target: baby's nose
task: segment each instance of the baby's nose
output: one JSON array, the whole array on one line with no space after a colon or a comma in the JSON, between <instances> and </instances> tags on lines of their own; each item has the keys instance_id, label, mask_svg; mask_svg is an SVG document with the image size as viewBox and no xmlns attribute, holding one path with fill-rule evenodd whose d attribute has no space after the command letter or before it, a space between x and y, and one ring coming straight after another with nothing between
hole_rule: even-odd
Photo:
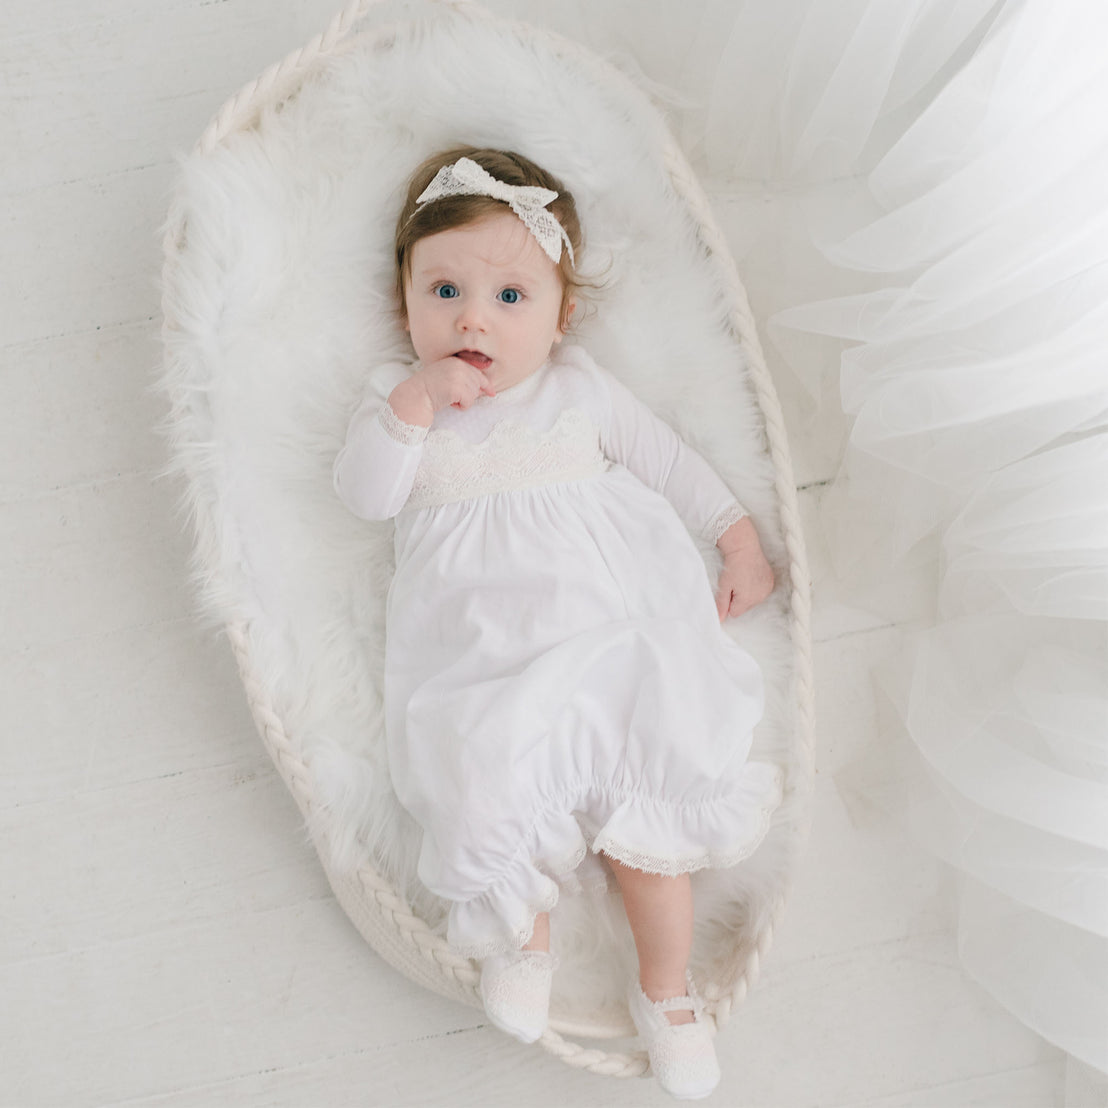
<instances>
[{"instance_id":1,"label":"baby's nose","mask_svg":"<svg viewBox=\"0 0 1108 1108\"><path fill-rule=\"evenodd\" d=\"M459 311L457 318L458 329L463 332L478 331L485 331L487 324L487 319L482 305L470 302Z\"/></svg>"}]
</instances>

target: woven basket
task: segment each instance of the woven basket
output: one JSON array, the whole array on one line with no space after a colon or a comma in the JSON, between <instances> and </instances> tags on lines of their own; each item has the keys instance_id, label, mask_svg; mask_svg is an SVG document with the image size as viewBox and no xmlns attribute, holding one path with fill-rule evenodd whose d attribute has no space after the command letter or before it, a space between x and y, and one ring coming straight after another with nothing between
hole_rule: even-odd
<instances>
[{"instance_id":1,"label":"woven basket","mask_svg":"<svg viewBox=\"0 0 1108 1108\"><path fill-rule=\"evenodd\" d=\"M787 614L789 764L783 813L768 837L781 860L782 877L757 916L757 931L735 937L732 947L714 952L710 979L700 982L709 1013L718 1024L724 1022L755 980L787 895L793 867L807 834L814 771L809 582L791 466L781 413L742 285L700 186L653 106L628 78L575 44L544 30L497 21L470 5L442 3L431 19L493 25L523 50L541 51L565 67L568 81L585 82L611 110L626 112L629 127L639 126L689 218L704 262L728 291L727 327L741 356L763 420L765 447L771 462L784 557L778 563L779 589ZM165 384L172 407L169 424L176 467L186 482L197 534L196 563L210 602L225 623L258 730L281 775L317 839L320 856L338 900L370 946L419 985L469 1005L479 1006L476 965L452 951L439 932L413 911L391 882L367 862L352 870L338 870L329 859L327 822L302 736L275 708L273 684L260 674L256 645L271 631L256 606L237 602L242 583L228 578L223 561L226 548L236 543L234 518L197 458L197 426L203 425L202 394L189 319L181 319L177 290L190 245L187 212L175 205L165 232L164 294ZM417 50L428 19L374 24L376 3L360 0L341 12L323 34L266 71L225 104L198 141L191 160L210 158L294 98L307 82L326 82L335 61L352 52L384 60L402 42L406 51ZM540 1045L573 1066L615 1076L638 1076L648 1069L644 1052L614 1052L572 1041L576 1038L619 1037L632 1031L626 1015L599 1017L593 1011L555 1015Z\"/></svg>"}]
</instances>

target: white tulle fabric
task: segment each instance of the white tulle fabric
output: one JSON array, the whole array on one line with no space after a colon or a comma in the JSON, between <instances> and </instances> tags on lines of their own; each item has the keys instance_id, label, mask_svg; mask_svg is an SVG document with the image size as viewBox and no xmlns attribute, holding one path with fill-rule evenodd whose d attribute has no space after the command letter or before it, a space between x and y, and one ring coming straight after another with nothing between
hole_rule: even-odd
<instances>
[{"instance_id":1,"label":"white tulle fabric","mask_svg":"<svg viewBox=\"0 0 1108 1108\"><path fill-rule=\"evenodd\" d=\"M871 290L797 307L779 316L776 324L847 340L840 379L842 408L852 418L844 463L824 502L824 522L838 565L854 567L854 595L880 607L881 596L858 582L881 579L885 596L906 583L909 563L934 574L933 614L901 667L887 678L911 741L873 781L873 793L905 818L918 838L962 873L958 945L967 970L1031 1027L1089 1064L1108 1070L1108 664L1104 621L1108 618L1108 376L1103 342L1108 334L1108 157L1106 40L1108 11L1087 4L1058 9L1036 2L1004 6L973 56L949 76L864 181L879 211L823 249L834 265L870 274Z\"/></svg>"},{"instance_id":2,"label":"white tulle fabric","mask_svg":"<svg viewBox=\"0 0 1108 1108\"><path fill-rule=\"evenodd\" d=\"M768 333L807 394L812 424L796 445L846 454L822 501L824 528L843 595L902 621L905 595L923 596L909 614L924 625L902 665L882 678L899 705L908 744L889 743L889 764L869 766L869 792L961 873L959 944L965 968L1021 1020L1086 1063L1108 1071L1108 521L1106 517L1108 376L1104 343L1108 334L1108 10L1096 0L928 0L767 3L762 0L707 0L695 5L635 4L636 19L624 4L490 0L490 6L557 27L643 70L671 100L673 125L701 174L725 201L800 195L799 217L738 228L732 242L740 261L757 253L759 236L776 238L765 265L795 288Z\"/></svg>"},{"instance_id":3,"label":"white tulle fabric","mask_svg":"<svg viewBox=\"0 0 1108 1108\"><path fill-rule=\"evenodd\" d=\"M651 872L673 874L733 865L751 854L765 836L784 789L779 767L747 758L764 705L763 677L754 659L721 628L703 560L689 533L707 536L743 509L711 466L580 348L568 347L524 381L463 409L444 408L422 438L378 414L410 367L384 366L374 374L335 465L335 489L354 513L369 519L396 518L396 569L388 595L385 704L390 773L397 796L423 829L418 875L429 890L451 902L447 934L454 947L477 958L515 949L530 937L536 912L551 909L560 891L604 878L599 853Z\"/></svg>"}]
</instances>

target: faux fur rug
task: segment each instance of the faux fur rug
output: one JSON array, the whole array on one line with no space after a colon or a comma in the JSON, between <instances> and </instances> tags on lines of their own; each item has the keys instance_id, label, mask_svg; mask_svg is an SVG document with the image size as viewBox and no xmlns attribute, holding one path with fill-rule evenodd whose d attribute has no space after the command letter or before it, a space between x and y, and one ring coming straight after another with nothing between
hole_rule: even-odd
<instances>
[{"instance_id":1,"label":"faux fur rug","mask_svg":"<svg viewBox=\"0 0 1108 1108\"><path fill-rule=\"evenodd\" d=\"M643 96L599 79L591 64L560 54L554 38L520 35L509 25L442 11L396 26L387 43L365 33L316 70L297 95L207 155L185 158L175 204L188 229L166 296L180 329L168 344L165 384L176 405L171 431L197 527L196 567L207 611L220 622L247 622L256 672L314 778L320 826L312 830L339 868L369 859L398 884L433 927L443 928L445 910L414 877L419 834L390 791L382 729L383 602L392 570L392 526L353 519L332 493L331 468L369 367L411 353L393 299L392 232L406 178L426 154L451 144L468 143L517 149L559 175L577 199L586 238L582 269L597 284L574 336L712 462L753 515L780 582L787 582L772 464L739 343L726 324L731 307L719 266L698 240L698 224L673 189L661 157L661 119ZM731 972L789 878L804 798L791 790L756 856L735 869L695 874L698 915L694 968L703 979ZM556 980L554 1014L618 1008L635 955L616 894L564 897L553 913L554 945L564 965ZM794 666L784 587L770 601L727 627L758 659L768 680L768 710L752 754L795 770L799 759L791 684ZM707 571L713 580L719 563L705 550Z\"/></svg>"}]
</instances>

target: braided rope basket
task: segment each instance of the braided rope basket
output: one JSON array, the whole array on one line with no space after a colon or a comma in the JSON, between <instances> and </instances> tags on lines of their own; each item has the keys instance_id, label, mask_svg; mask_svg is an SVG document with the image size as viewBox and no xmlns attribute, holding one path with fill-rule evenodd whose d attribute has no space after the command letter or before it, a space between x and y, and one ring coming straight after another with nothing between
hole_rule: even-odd
<instances>
[{"instance_id":1,"label":"braided rope basket","mask_svg":"<svg viewBox=\"0 0 1108 1108\"><path fill-rule=\"evenodd\" d=\"M340 904L373 949L418 985L478 1008L476 964L459 956L375 866L365 861L353 868L335 866L328 846L328 810L319 795L310 752L289 713L277 709L274 686L258 657L258 643L268 630L254 608L238 601L223 568L226 549L237 542L219 495L208 492L210 477L189 429L205 417L205 385L190 377L189 343L196 344L178 294L184 262L191 248L186 205L172 208L164 243L163 304L166 353L165 387L173 407L169 425L176 468L186 481L197 537L195 561L210 604L227 628L254 719L266 747L313 834L322 863ZM777 560L779 591L787 621L789 671L786 694L790 751L783 819L773 830L783 875L757 917L757 929L714 957L711 979L700 983L710 1016L721 1025L755 982L787 896L793 865L806 839L814 771L809 585L793 476L780 407L758 339L745 291L699 184L669 132L659 123L650 133L672 189L691 219L700 254L728 295L725 327L740 350L764 429L783 554ZM325 32L250 83L223 106L197 143L192 160L214 157L231 141L257 127L263 114L278 112L310 82L325 79L328 64L350 51L382 55L397 40L397 23L366 26L377 0L357 0L337 15ZM569 41L539 29L496 21L468 4L443 2L432 18L494 23L525 49L542 49L584 75L599 93L657 117L643 95L622 73ZM554 1017L540 1045L570 1065L613 1076L636 1076L648 1070L645 1053L609 1051L576 1043L574 1038L613 1038L631 1033L626 1016L600 1018L589 1012Z\"/></svg>"}]
</instances>

